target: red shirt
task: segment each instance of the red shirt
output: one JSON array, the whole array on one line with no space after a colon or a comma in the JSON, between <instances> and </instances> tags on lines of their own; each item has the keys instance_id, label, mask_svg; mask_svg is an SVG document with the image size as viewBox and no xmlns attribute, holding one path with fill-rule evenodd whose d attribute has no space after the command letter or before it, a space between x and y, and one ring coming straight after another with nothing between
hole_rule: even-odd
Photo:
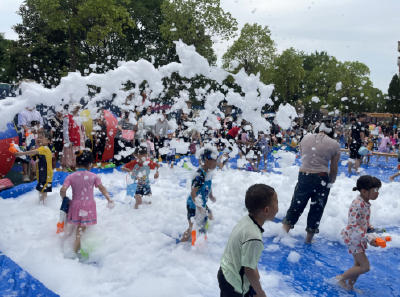
<instances>
[{"instance_id":1,"label":"red shirt","mask_svg":"<svg viewBox=\"0 0 400 297\"><path fill-rule=\"evenodd\" d=\"M238 127L234 127L228 131L228 135L232 136L234 138L237 136L240 130L240 128Z\"/></svg>"},{"instance_id":2,"label":"red shirt","mask_svg":"<svg viewBox=\"0 0 400 297\"><path fill-rule=\"evenodd\" d=\"M143 167L143 165L138 162L137 159L134 160L124 165L124 167L132 171L136 164L140 167ZM144 166L149 166L150 169L153 170L156 168L157 164L149 159L146 159L146 164L147 162L149 163Z\"/></svg>"}]
</instances>

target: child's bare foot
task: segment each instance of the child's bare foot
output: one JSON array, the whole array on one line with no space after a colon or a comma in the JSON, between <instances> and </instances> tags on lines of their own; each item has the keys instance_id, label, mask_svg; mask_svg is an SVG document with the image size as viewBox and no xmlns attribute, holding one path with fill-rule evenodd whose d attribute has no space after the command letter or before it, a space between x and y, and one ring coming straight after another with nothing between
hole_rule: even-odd
<instances>
[{"instance_id":1,"label":"child's bare foot","mask_svg":"<svg viewBox=\"0 0 400 297\"><path fill-rule=\"evenodd\" d=\"M336 276L336 280L339 286L343 288L343 289L350 290L350 289L346 281L342 280L342 276L341 275L337 275L339 276Z\"/></svg>"}]
</instances>

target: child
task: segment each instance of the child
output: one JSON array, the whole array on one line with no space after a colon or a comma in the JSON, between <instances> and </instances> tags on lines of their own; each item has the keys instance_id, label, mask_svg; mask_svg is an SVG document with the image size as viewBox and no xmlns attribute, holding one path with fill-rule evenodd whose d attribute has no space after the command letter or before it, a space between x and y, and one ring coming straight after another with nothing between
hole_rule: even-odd
<instances>
[{"instance_id":1,"label":"child","mask_svg":"<svg viewBox=\"0 0 400 297\"><path fill-rule=\"evenodd\" d=\"M218 166L220 170L222 170L224 166L228 163L230 158L229 157L230 150L227 148L225 148L222 155L218 157L217 162L217 166Z\"/></svg>"},{"instance_id":2,"label":"child","mask_svg":"<svg viewBox=\"0 0 400 297\"><path fill-rule=\"evenodd\" d=\"M389 149L388 146L390 146L393 150L395 153L395 149L394 149L390 140L389 135L388 133L385 133L383 138L382 139L379 147L378 150L379 153L389 153ZM379 154L377 157L377 161L379 160L380 156ZM388 158L386 155L386 162L388 162Z\"/></svg>"},{"instance_id":3,"label":"child","mask_svg":"<svg viewBox=\"0 0 400 297\"><path fill-rule=\"evenodd\" d=\"M233 229L220 262L221 266L218 273L218 281L221 292L220 297L230 297L249 296L266 297L266 294L261 287L257 265L264 247L262 236L264 230L262 227L266 221L272 221L278 211L278 198L277 194L273 188L264 184L254 184L247 190L245 198L245 204L249 214L243 217Z\"/></svg>"},{"instance_id":4,"label":"child","mask_svg":"<svg viewBox=\"0 0 400 297\"><path fill-rule=\"evenodd\" d=\"M176 149L174 148L170 148L170 150L167 155L166 160L169 167L170 162L171 164L171 169L173 169L174 168L175 158ZM168 130L167 133L167 137L164 141L164 147L170 147L170 143L173 138L173 132L172 130Z\"/></svg>"},{"instance_id":5,"label":"child","mask_svg":"<svg viewBox=\"0 0 400 297\"><path fill-rule=\"evenodd\" d=\"M146 142L148 151L148 156L149 158L153 158L155 154L154 151L155 150L154 145L153 139L154 137L151 131L148 131L146 134L147 138Z\"/></svg>"},{"instance_id":6,"label":"child","mask_svg":"<svg viewBox=\"0 0 400 297\"><path fill-rule=\"evenodd\" d=\"M36 159L37 164L36 169L36 174L37 184L36 189L39 193L39 202L43 201L43 205L48 192L52 192L52 181L53 177L52 162L52 153L48 146L51 141L51 134L46 131L41 131L38 135L36 142L39 147L36 149L24 152L14 153L15 157L19 157L24 155L31 156L35 156L32 158Z\"/></svg>"},{"instance_id":7,"label":"child","mask_svg":"<svg viewBox=\"0 0 400 297\"><path fill-rule=\"evenodd\" d=\"M370 265L365 252L368 243L372 246L377 247L374 237L367 233L368 229L373 229L369 222L371 213L370 206L371 208L370 200L376 200L379 194L379 190L381 186L381 181L375 177L367 175L360 177L357 181L357 187L353 188L353 191L359 190L360 194L351 204L348 217L348 224L346 228L342 230L341 234L343 239L354 259L354 266L341 275L335 276L340 286L347 289L352 289L359 276L369 271Z\"/></svg>"},{"instance_id":8,"label":"child","mask_svg":"<svg viewBox=\"0 0 400 297\"><path fill-rule=\"evenodd\" d=\"M68 219L68 223L77 226L76 235L76 239L73 245L74 252L77 253L80 248L81 241L80 238L81 234L86 230L87 226L97 224L97 220L96 203L94 199L93 191L94 187L98 188L108 201L107 207L111 209L114 207L114 202L106 189L102 184L100 178L94 173L88 172L91 170L94 160L93 154L89 150L75 152L76 158L77 170L66 178L60 191L60 195L63 200L66 196L67 189L71 186L72 188L72 199L69 204Z\"/></svg>"},{"instance_id":9,"label":"child","mask_svg":"<svg viewBox=\"0 0 400 297\"><path fill-rule=\"evenodd\" d=\"M269 152L272 151L272 144L269 138L265 133L261 132L259 132L259 137L257 141L255 142L254 146L262 147L261 148L261 154L262 154L264 158L265 172L267 169L267 160ZM258 166L260 162L261 161L258 161Z\"/></svg>"},{"instance_id":10,"label":"child","mask_svg":"<svg viewBox=\"0 0 400 297\"><path fill-rule=\"evenodd\" d=\"M151 196L152 192L151 191L149 176L150 174L150 170L157 170L154 176L156 180L159 176L158 168L161 166L148 158L148 153L147 146L141 146L135 149L135 153L136 159L128 163L121 167L122 171L130 173L134 175L132 179L137 179L137 186L134 198L136 201L135 205L135 209L138 209L138 207L142 202L142 196ZM130 195L128 195L125 200L130 200Z\"/></svg>"},{"instance_id":11,"label":"child","mask_svg":"<svg viewBox=\"0 0 400 297\"><path fill-rule=\"evenodd\" d=\"M196 210L207 213L205 215L211 220L213 219L212 214L207 205L208 197L212 202L216 202L216 198L212 195L212 190L211 171L215 169L217 162L218 152L215 147L209 146L211 145L206 145L205 147L197 151L196 155L199 159L201 165L192 181L191 193L187 200L187 216L189 227L184 233L181 238L181 242L185 242L189 240L191 233L193 225L191 218L194 218L196 215Z\"/></svg>"}]
</instances>

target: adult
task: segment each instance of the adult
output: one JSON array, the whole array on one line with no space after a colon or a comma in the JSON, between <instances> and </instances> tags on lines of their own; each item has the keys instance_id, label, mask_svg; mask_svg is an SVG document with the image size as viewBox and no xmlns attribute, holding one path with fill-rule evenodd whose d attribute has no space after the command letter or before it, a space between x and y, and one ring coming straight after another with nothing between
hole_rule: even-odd
<instances>
[{"instance_id":1,"label":"adult","mask_svg":"<svg viewBox=\"0 0 400 297\"><path fill-rule=\"evenodd\" d=\"M40 123L40 127L43 127L43 121L42 117L35 107L27 107L18 114L18 125L21 129L20 132L22 135L22 142L25 142L28 135L32 133L31 130L31 124L33 121L37 121ZM30 157L27 155L25 159L17 158L17 161L21 161L23 170L23 182L30 182L31 180L30 175L29 177L28 169L30 161ZM32 172L35 173L36 169L34 163L32 167Z\"/></svg>"},{"instance_id":2,"label":"adult","mask_svg":"<svg viewBox=\"0 0 400 297\"><path fill-rule=\"evenodd\" d=\"M54 152L52 160L52 168L55 169L56 167L56 163L58 159L62 154L64 146L63 143L64 136L63 135L63 109L60 105L55 108L55 116L49 121L50 131L52 139L53 147Z\"/></svg>"},{"instance_id":3,"label":"adult","mask_svg":"<svg viewBox=\"0 0 400 297\"><path fill-rule=\"evenodd\" d=\"M350 146L350 156L348 160L348 171L350 174L354 164L354 169L357 175L363 158L358 152L360 148L365 142L365 128L363 123L366 118L366 114L358 114L357 119L353 118L351 120L352 126L351 124L350 130L351 136L351 140L349 144Z\"/></svg>"},{"instance_id":4,"label":"adult","mask_svg":"<svg viewBox=\"0 0 400 297\"><path fill-rule=\"evenodd\" d=\"M282 222L284 231L288 232L293 229L308 202L311 198L310 209L308 216L306 232L307 232L306 242L310 244L314 234L319 233L319 228L324 209L326 205L330 191L331 185L335 182L337 175L341 152L339 143L332 139L333 135L333 130L331 125L323 123L315 130L316 134L307 134L300 144L300 151L302 158L302 165L301 165L297 184L288 210L285 218ZM328 164L331 161L330 170Z\"/></svg>"},{"instance_id":5,"label":"adult","mask_svg":"<svg viewBox=\"0 0 400 297\"><path fill-rule=\"evenodd\" d=\"M117 166L125 164L130 162L131 158L132 152L128 152L133 148L133 139L135 138L130 138L126 136L129 132L133 133L137 130L134 124L130 122L130 111L126 110L121 110L121 118L117 124L117 131L114 140L114 157L115 161L114 161Z\"/></svg>"},{"instance_id":6,"label":"adult","mask_svg":"<svg viewBox=\"0 0 400 297\"><path fill-rule=\"evenodd\" d=\"M64 144L62 156L61 160L61 164L64 172L68 172L75 171L76 167L76 157L75 152L81 150L85 149L85 129L82 121L78 118L78 114L82 107L82 105L78 103L72 103L72 112L66 114L63 119L63 130ZM70 108L67 104L64 108Z\"/></svg>"},{"instance_id":7,"label":"adult","mask_svg":"<svg viewBox=\"0 0 400 297\"><path fill-rule=\"evenodd\" d=\"M198 149L203 146L201 135L197 130L193 128L191 132L190 139L190 144L189 149L191 154L196 154L197 149Z\"/></svg>"},{"instance_id":8,"label":"adult","mask_svg":"<svg viewBox=\"0 0 400 297\"><path fill-rule=\"evenodd\" d=\"M94 160L94 161L98 160L98 162L102 162L102 160L105 149L109 142L109 138L107 134L107 127L106 122L104 116L104 111L101 109L99 109L98 114L99 114L97 119L93 119L93 148L92 152Z\"/></svg>"},{"instance_id":9,"label":"adult","mask_svg":"<svg viewBox=\"0 0 400 297\"><path fill-rule=\"evenodd\" d=\"M232 127L228 132L226 136L226 138L228 141L232 140L236 140L235 139L237 136L241 129L239 128L235 122L233 122L232 125Z\"/></svg>"},{"instance_id":10,"label":"adult","mask_svg":"<svg viewBox=\"0 0 400 297\"><path fill-rule=\"evenodd\" d=\"M165 138L167 137L167 133L169 129L167 118L168 115L166 113L164 109L161 116L159 119L155 124L153 133L155 137L155 150L157 161L160 157L159 153L159 149L163 147L164 139Z\"/></svg>"}]
</instances>

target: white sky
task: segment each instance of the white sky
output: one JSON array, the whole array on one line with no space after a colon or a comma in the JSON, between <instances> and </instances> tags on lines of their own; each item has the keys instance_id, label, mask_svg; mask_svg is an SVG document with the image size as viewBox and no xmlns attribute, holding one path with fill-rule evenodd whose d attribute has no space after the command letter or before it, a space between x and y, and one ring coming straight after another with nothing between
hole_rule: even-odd
<instances>
[{"instance_id":1,"label":"white sky","mask_svg":"<svg viewBox=\"0 0 400 297\"><path fill-rule=\"evenodd\" d=\"M372 0L221 0L221 5L225 11L229 11L238 22L240 30L246 22L269 26L272 33L272 38L277 44L279 53L290 47L308 52L325 51L334 56L340 61L359 61L364 63L371 69L371 79L375 87L380 88L383 92L387 92L388 86L393 75L398 72L397 59L400 54L397 50L397 41L400 41L400 0L384 0L380 1ZM16 35L10 27L22 20L15 13L23 0L0 0L0 32L5 32L8 39L17 39ZM214 46L219 59L233 41L229 41Z\"/></svg>"}]
</instances>

